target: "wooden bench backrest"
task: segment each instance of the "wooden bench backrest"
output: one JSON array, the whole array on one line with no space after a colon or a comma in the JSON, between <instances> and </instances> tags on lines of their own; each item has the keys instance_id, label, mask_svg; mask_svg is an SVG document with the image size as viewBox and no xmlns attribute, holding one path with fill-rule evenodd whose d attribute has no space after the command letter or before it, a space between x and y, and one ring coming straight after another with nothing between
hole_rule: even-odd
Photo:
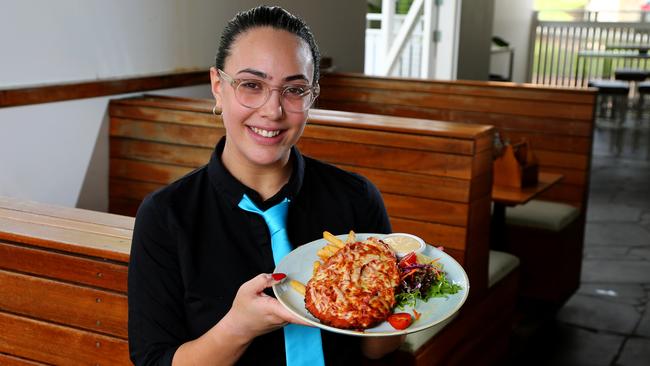
<instances>
[{"instance_id":1,"label":"wooden bench backrest","mask_svg":"<svg viewBox=\"0 0 650 366\"><path fill-rule=\"evenodd\" d=\"M319 108L407 117L434 119L444 121L485 124L495 126L501 137L514 142L526 137L540 161L540 170L564 175L563 181L543 195L543 199L568 203L585 210L588 194L588 184L591 155L595 97L596 93L592 90L583 90L551 88L522 84L462 81L444 81L373 77L356 74L335 73L323 75L321 79L321 94L317 102Z\"/></svg>"},{"instance_id":2,"label":"wooden bench backrest","mask_svg":"<svg viewBox=\"0 0 650 366\"><path fill-rule=\"evenodd\" d=\"M69 208L60 207L0 197L0 330L0 364L78 364L129 365L127 337L127 266L134 218Z\"/></svg>"},{"instance_id":3,"label":"wooden bench backrest","mask_svg":"<svg viewBox=\"0 0 650 366\"><path fill-rule=\"evenodd\" d=\"M492 126L449 123L335 111L311 110L308 124L298 146L304 154L365 175L375 183L382 193L395 231L417 233L430 244L441 245L466 268L472 282L472 293L479 293L486 288L489 221L491 196ZM207 162L218 139L226 133L220 119L211 114L213 101L155 97L112 100L110 107L110 212L133 215L145 194L177 179Z\"/></svg>"}]
</instances>

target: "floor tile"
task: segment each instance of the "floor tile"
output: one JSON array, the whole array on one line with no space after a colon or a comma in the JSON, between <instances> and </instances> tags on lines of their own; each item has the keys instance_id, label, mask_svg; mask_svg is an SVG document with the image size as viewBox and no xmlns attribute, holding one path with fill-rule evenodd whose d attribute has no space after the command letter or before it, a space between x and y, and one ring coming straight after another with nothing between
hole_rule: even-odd
<instances>
[{"instance_id":1,"label":"floor tile","mask_svg":"<svg viewBox=\"0 0 650 366\"><path fill-rule=\"evenodd\" d=\"M637 255L630 255L632 248L629 247L615 246L591 245L584 248L583 259L600 259L607 260L636 259L640 260L644 257Z\"/></svg>"},{"instance_id":2,"label":"floor tile","mask_svg":"<svg viewBox=\"0 0 650 366\"><path fill-rule=\"evenodd\" d=\"M588 202L588 212L592 206L597 205L607 205L612 203L615 197L617 192L602 192L594 193L590 192Z\"/></svg>"},{"instance_id":3,"label":"floor tile","mask_svg":"<svg viewBox=\"0 0 650 366\"><path fill-rule=\"evenodd\" d=\"M650 362L650 339L636 338L629 338L625 344L616 365L627 366L647 366Z\"/></svg>"},{"instance_id":4,"label":"floor tile","mask_svg":"<svg viewBox=\"0 0 650 366\"><path fill-rule=\"evenodd\" d=\"M633 207L625 205L614 205L611 204L607 205L590 205L587 215L587 221L592 222L604 221L609 222L638 222L641 216L642 210L637 207Z\"/></svg>"},{"instance_id":5,"label":"floor tile","mask_svg":"<svg viewBox=\"0 0 650 366\"><path fill-rule=\"evenodd\" d=\"M650 260L650 248L644 248L646 247L642 248L634 248L630 249L629 256L633 258L634 257L642 258L646 260Z\"/></svg>"},{"instance_id":6,"label":"floor tile","mask_svg":"<svg viewBox=\"0 0 650 366\"><path fill-rule=\"evenodd\" d=\"M591 296L575 295L558 311L558 321L568 324L601 331L613 332L620 334L628 334L632 333L641 316L633 305L617 303L606 301Z\"/></svg>"},{"instance_id":7,"label":"floor tile","mask_svg":"<svg viewBox=\"0 0 650 366\"><path fill-rule=\"evenodd\" d=\"M650 338L650 302L646 302L646 304L642 318L638 325L636 329L635 334L646 337L646 338ZM650 360L650 358L647 359Z\"/></svg>"},{"instance_id":8,"label":"floor tile","mask_svg":"<svg viewBox=\"0 0 650 366\"><path fill-rule=\"evenodd\" d=\"M601 283L599 284L582 284L578 290L578 294L595 298L605 301L634 305L638 305L645 304L646 300L646 292L641 284L623 284Z\"/></svg>"},{"instance_id":9,"label":"floor tile","mask_svg":"<svg viewBox=\"0 0 650 366\"><path fill-rule=\"evenodd\" d=\"M642 208L646 208L650 207L650 192L619 191L614 198L614 202L621 203L636 207Z\"/></svg>"},{"instance_id":10,"label":"floor tile","mask_svg":"<svg viewBox=\"0 0 650 366\"><path fill-rule=\"evenodd\" d=\"M585 244L634 246L639 245L646 245L650 246L650 232L638 224L626 223L587 223L586 227L585 240Z\"/></svg>"},{"instance_id":11,"label":"floor tile","mask_svg":"<svg viewBox=\"0 0 650 366\"><path fill-rule=\"evenodd\" d=\"M623 260L619 261L607 260L583 260L581 279L582 282L612 283L648 283L650 276L650 262L646 261L635 261Z\"/></svg>"},{"instance_id":12,"label":"floor tile","mask_svg":"<svg viewBox=\"0 0 650 366\"><path fill-rule=\"evenodd\" d=\"M615 358L624 339L622 336L590 331L571 327L567 327L554 334L548 335L554 339L546 344L542 343L542 350L539 359L544 360L537 365L552 366L609 366Z\"/></svg>"},{"instance_id":13,"label":"floor tile","mask_svg":"<svg viewBox=\"0 0 650 366\"><path fill-rule=\"evenodd\" d=\"M639 224L645 228L646 230L650 230L650 209L646 210L644 210L644 212L641 216L641 218Z\"/></svg>"}]
</instances>

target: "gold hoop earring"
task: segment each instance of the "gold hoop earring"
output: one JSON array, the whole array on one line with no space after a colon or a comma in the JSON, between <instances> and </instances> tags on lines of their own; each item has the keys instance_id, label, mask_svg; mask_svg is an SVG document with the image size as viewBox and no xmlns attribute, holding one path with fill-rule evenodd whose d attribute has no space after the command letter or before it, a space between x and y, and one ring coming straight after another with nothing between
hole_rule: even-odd
<instances>
[{"instance_id":1,"label":"gold hoop earring","mask_svg":"<svg viewBox=\"0 0 650 366\"><path fill-rule=\"evenodd\" d=\"M222 112L221 110L218 114L216 111L217 107L216 103L212 110L213 115L218 116L222 114Z\"/></svg>"}]
</instances>

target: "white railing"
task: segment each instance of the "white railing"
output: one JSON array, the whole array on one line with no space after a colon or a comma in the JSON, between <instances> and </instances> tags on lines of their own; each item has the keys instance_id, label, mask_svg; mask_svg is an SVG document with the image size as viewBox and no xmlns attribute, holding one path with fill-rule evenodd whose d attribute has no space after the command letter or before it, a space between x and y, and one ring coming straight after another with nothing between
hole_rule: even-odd
<instances>
[{"instance_id":1,"label":"white railing","mask_svg":"<svg viewBox=\"0 0 650 366\"><path fill-rule=\"evenodd\" d=\"M381 23L382 15L378 13L368 13L366 17L365 54L364 73L370 75L385 76L385 42L381 28L371 28ZM389 75L401 77L420 77L421 73L421 62L423 19L420 17L415 24L408 40L403 47L401 54L398 57ZM398 15L393 16L393 23L391 39L395 39L401 27L405 20L406 15Z\"/></svg>"},{"instance_id":2,"label":"white railing","mask_svg":"<svg viewBox=\"0 0 650 366\"><path fill-rule=\"evenodd\" d=\"M578 87L585 87L590 79L601 78L611 78L617 68L631 68L650 69L650 59L647 53L637 50L616 49L620 46L650 46L650 14L646 12L585 12L563 12L569 19L560 21L548 19L548 12L534 12L531 30L528 65L529 81L537 84Z\"/></svg>"},{"instance_id":3,"label":"white railing","mask_svg":"<svg viewBox=\"0 0 650 366\"><path fill-rule=\"evenodd\" d=\"M439 16L442 3L434 0L413 0L406 15L395 15L395 0L382 0L382 13L378 15L368 14L367 23L379 23L379 29L367 25L366 48L367 67L365 73L374 75L425 78L432 78L436 74L435 70L437 51L440 46L439 37L433 37L440 34L438 30ZM456 7L448 5L444 9L451 14L456 14ZM448 43L453 45L454 37L449 37ZM447 48L451 48L448 44Z\"/></svg>"}]
</instances>

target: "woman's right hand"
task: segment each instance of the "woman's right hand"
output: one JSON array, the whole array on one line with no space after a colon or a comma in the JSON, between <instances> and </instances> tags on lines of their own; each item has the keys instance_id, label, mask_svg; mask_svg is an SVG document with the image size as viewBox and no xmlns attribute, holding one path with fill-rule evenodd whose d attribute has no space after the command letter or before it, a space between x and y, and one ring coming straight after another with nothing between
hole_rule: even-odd
<instances>
[{"instance_id":1,"label":"woman's right hand","mask_svg":"<svg viewBox=\"0 0 650 366\"><path fill-rule=\"evenodd\" d=\"M290 312L276 299L265 294L264 290L281 281L275 280L271 274L261 274L241 285L234 300L231 308L222 320L224 326L234 335L241 337L249 342L256 337L282 327L289 323L293 323L305 325L310 325L303 321Z\"/></svg>"}]
</instances>

